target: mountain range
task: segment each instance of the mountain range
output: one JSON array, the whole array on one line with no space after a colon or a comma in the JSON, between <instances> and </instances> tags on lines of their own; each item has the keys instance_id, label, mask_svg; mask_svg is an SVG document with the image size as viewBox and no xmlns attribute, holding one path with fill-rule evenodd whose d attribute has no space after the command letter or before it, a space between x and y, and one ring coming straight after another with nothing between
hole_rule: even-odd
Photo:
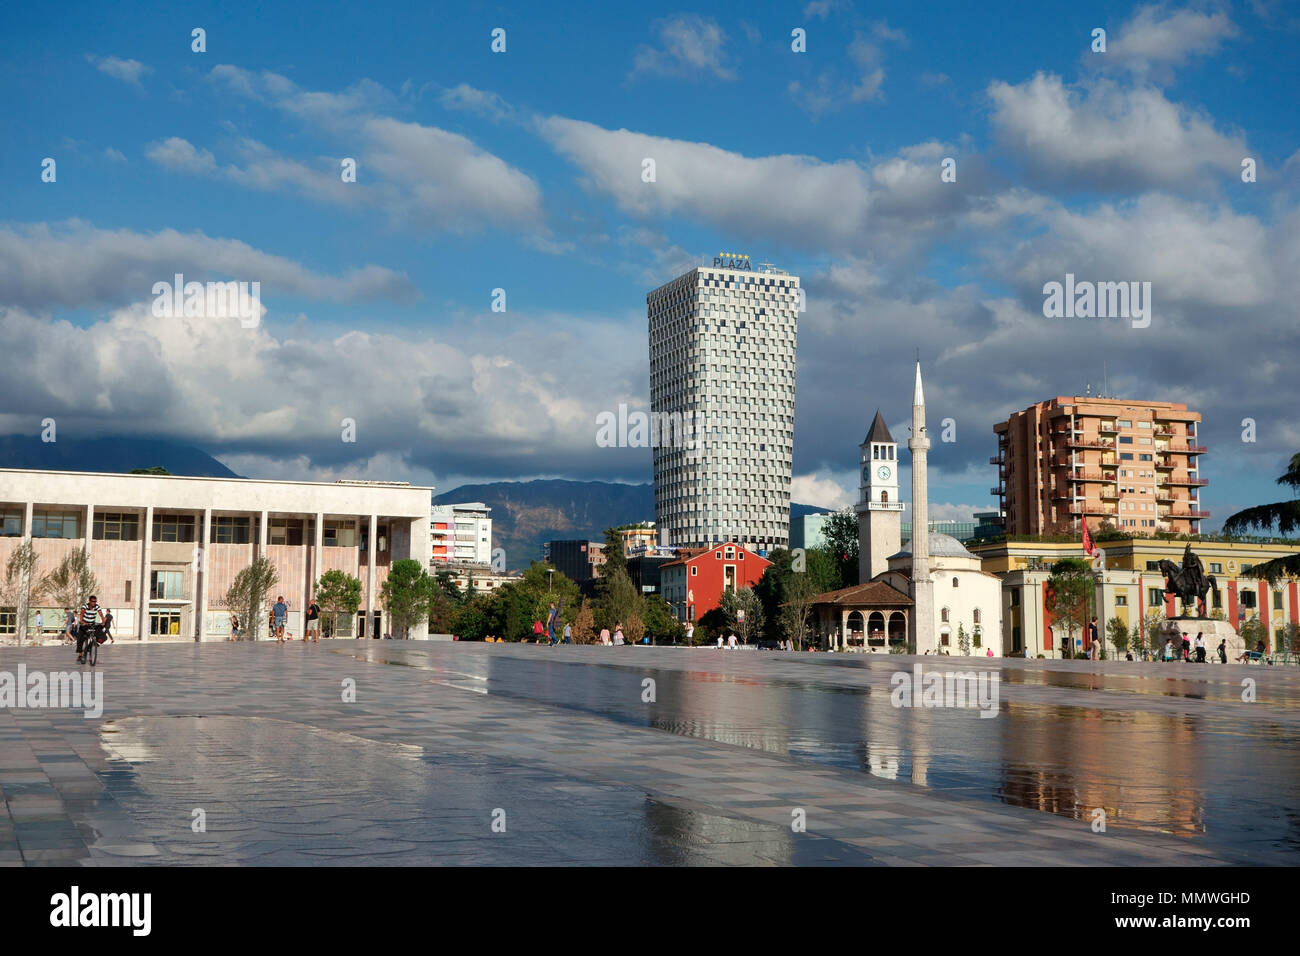
<instances>
[{"instance_id":1,"label":"mountain range","mask_svg":"<svg viewBox=\"0 0 1300 956\"><path fill-rule=\"evenodd\" d=\"M507 569L525 569L531 561L541 559L545 541L561 539L601 540L605 528L654 519L653 485L649 484L546 479L519 482L505 481L463 485L433 497L436 504L480 502L492 509L493 547L505 549ZM163 439L122 438L64 439L46 444L38 436L0 436L0 468L92 471L118 473L160 465L173 475L212 477L240 477L220 462L196 447ZM791 517L829 510L807 505L791 504Z\"/></svg>"}]
</instances>

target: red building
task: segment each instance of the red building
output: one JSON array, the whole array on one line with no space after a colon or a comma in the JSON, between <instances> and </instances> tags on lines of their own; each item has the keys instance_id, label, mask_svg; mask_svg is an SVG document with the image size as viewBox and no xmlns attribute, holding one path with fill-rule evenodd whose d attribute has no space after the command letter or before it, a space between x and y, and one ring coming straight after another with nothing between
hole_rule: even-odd
<instances>
[{"instance_id":1,"label":"red building","mask_svg":"<svg viewBox=\"0 0 1300 956\"><path fill-rule=\"evenodd\" d=\"M693 621L719 606L724 591L754 587L771 562L734 543L724 543L705 550L681 551L678 559L660 566L660 591L679 621Z\"/></svg>"}]
</instances>

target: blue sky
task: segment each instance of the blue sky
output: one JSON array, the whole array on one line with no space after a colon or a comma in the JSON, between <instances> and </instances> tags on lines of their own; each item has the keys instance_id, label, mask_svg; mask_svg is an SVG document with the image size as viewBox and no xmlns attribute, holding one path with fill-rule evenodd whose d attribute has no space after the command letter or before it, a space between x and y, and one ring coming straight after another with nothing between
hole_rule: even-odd
<instances>
[{"instance_id":1,"label":"blue sky","mask_svg":"<svg viewBox=\"0 0 1300 956\"><path fill-rule=\"evenodd\" d=\"M1300 13L1285 3L919 5L817 1L803 4L524 7L315 4L255 11L212 5L138 4L7 8L0 16L0 77L6 105L0 154L0 334L10 352L0 431L34 433L48 416L67 434L132 434L189 439L247 475L305 478L361 475L438 484L545 476L649 481L649 451L596 447L595 416L622 403L646 407L645 292L722 249L746 252L802 275L809 299L800 331L794 498L834 506L854 494L856 446L879 405L897 435L905 435L913 349L924 358L932 428L952 417L957 439L932 451L932 514L955 518L991 506L993 423L1036 400L1101 387L1103 361L1114 395L1187 402L1204 413L1211 527L1234 509L1279 495L1271 482L1300 444L1295 380L1300 243L1295 116ZM178 271L195 280L260 280L265 314L253 330L227 320L153 318L150 287ZM1151 281L1153 325L1140 330L1119 319L1045 319L1041 286L1070 272L1099 281ZM358 160L357 182L340 181L341 158ZM340 441L341 418L357 421L357 442ZM41 182L42 158L57 160L57 182ZM1257 182L1241 182L1241 158L1256 160ZM657 182L641 182L642 158L656 159ZM945 157L957 160L957 182L939 181ZM1243 417L1257 421L1257 442L1241 442ZM494 288L506 289L507 312L489 310ZM1089 50L1096 27L1107 30L1107 52ZM192 28L206 30L206 53L191 51ZM791 51L793 28L806 30L806 53ZM495 27L506 29L506 52L489 49ZM71 353L84 357L75 381L64 375Z\"/></svg>"}]
</instances>

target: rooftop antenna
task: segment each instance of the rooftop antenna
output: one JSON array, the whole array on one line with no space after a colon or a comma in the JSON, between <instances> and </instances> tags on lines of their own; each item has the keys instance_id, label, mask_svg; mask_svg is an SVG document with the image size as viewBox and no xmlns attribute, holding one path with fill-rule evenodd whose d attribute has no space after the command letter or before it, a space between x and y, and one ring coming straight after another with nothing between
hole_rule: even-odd
<instances>
[{"instance_id":1,"label":"rooftop antenna","mask_svg":"<svg viewBox=\"0 0 1300 956\"><path fill-rule=\"evenodd\" d=\"M1091 397L1091 383L1087 383L1085 391L1085 397Z\"/></svg>"},{"instance_id":2,"label":"rooftop antenna","mask_svg":"<svg viewBox=\"0 0 1300 956\"><path fill-rule=\"evenodd\" d=\"M765 260L759 264L764 272L769 272L774 268L774 264L769 261Z\"/></svg>"}]
</instances>

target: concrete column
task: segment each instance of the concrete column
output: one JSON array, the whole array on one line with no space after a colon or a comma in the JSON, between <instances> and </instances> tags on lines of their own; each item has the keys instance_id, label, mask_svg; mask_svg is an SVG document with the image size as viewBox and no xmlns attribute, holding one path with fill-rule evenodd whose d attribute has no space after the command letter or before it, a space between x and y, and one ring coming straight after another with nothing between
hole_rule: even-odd
<instances>
[{"instance_id":1,"label":"concrete column","mask_svg":"<svg viewBox=\"0 0 1300 956\"><path fill-rule=\"evenodd\" d=\"M366 629L368 638L373 638L373 613L377 596L376 591L376 560L378 528L378 516L372 513L369 517L367 548L368 572L366 587Z\"/></svg>"},{"instance_id":2,"label":"concrete column","mask_svg":"<svg viewBox=\"0 0 1300 956\"><path fill-rule=\"evenodd\" d=\"M86 522L83 537L85 548L88 556L92 554L93 544L93 531L95 507L92 503L86 506Z\"/></svg>"},{"instance_id":3,"label":"concrete column","mask_svg":"<svg viewBox=\"0 0 1300 956\"><path fill-rule=\"evenodd\" d=\"M31 610L28 602L24 599L17 608L18 614L18 637L21 643L27 641L27 625ZM34 517L34 502L27 501L24 509L23 538L23 544L30 544L32 540L32 525ZM60 607L60 618L58 622L60 629L63 625L62 611Z\"/></svg>"},{"instance_id":4,"label":"concrete column","mask_svg":"<svg viewBox=\"0 0 1300 956\"><path fill-rule=\"evenodd\" d=\"M206 508L203 513L201 537L197 545L198 566L196 570L196 584L201 581L201 602L198 606L199 612L198 634L200 642L205 638L210 596L209 554L211 546L211 527L212 513L211 508Z\"/></svg>"},{"instance_id":5,"label":"concrete column","mask_svg":"<svg viewBox=\"0 0 1300 956\"><path fill-rule=\"evenodd\" d=\"M269 528L268 513L265 509L260 512L260 522L258 548L259 546L258 557L266 557L269 538Z\"/></svg>"},{"instance_id":6,"label":"concrete column","mask_svg":"<svg viewBox=\"0 0 1300 956\"><path fill-rule=\"evenodd\" d=\"M431 544L430 523L427 517L413 519L407 532L409 557L419 561L424 569L429 567L431 552ZM428 636L428 619L424 618L411 629L409 637L413 639L422 639ZM475 533L477 536L477 523Z\"/></svg>"},{"instance_id":7,"label":"concrete column","mask_svg":"<svg viewBox=\"0 0 1300 956\"><path fill-rule=\"evenodd\" d=\"M315 516L314 552L312 558L311 590L314 594L320 578L324 571L323 566L323 532L324 514L319 512ZM337 628L337 621L335 627Z\"/></svg>"},{"instance_id":8,"label":"concrete column","mask_svg":"<svg viewBox=\"0 0 1300 956\"><path fill-rule=\"evenodd\" d=\"M308 564L311 558L310 547L304 526L303 531L301 549L301 565L299 585L299 597L298 606L300 614L299 636L305 639L306 627L306 610L309 599L308 590L311 580ZM302 521L306 524L305 516Z\"/></svg>"},{"instance_id":9,"label":"concrete column","mask_svg":"<svg viewBox=\"0 0 1300 956\"><path fill-rule=\"evenodd\" d=\"M150 576L152 549L152 526L154 511L153 506L146 506L143 527L141 531L143 544L141 570L137 603L137 618L138 638L143 641L147 641L149 636Z\"/></svg>"}]
</instances>

